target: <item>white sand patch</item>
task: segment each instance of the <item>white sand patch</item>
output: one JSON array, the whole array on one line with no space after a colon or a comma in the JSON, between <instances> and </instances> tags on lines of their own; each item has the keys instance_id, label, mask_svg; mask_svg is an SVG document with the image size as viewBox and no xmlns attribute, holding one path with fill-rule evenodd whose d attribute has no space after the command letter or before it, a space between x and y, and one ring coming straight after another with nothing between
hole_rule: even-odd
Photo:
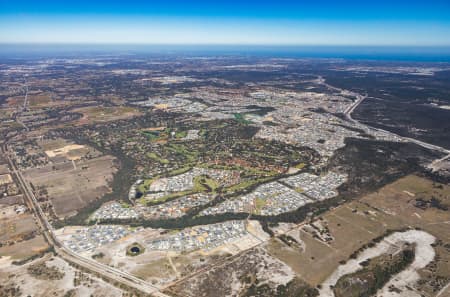
<instances>
[{"instance_id":1,"label":"white sand patch","mask_svg":"<svg viewBox=\"0 0 450 297\"><path fill-rule=\"evenodd\" d=\"M322 288L320 291L320 296L325 297L334 297L334 294L330 286L334 286L342 276L355 272L362 268L359 263L386 253L391 249L400 244L406 242L412 244L416 244L415 258L412 264L405 270L399 273L388 282L381 291L379 296L388 297L395 296L414 297L413 292L406 289L406 285L412 287L419 280L419 276L416 271L424 267L434 259L435 252L431 245L435 241L435 237L423 231L413 230L404 232L397 232L390 235L374 247L364 250L356 259L352 259L341 265L322 283ZM390 285L394 285L403 291L403 296L396 293L387 292Z\"/></svg>"},{"instance_id":2,"label":"white sand patch","mask_svg":"<svg viewBox=\"0 0 450 297\"><path fill-rule=\"evenodd\" d=\"M409 242L413 242L416 244L415 257L414 262L409 267L392 278L383 288L379 293L379 297L390 297L394 296L411 297L420 297L421 294L408 290L407 287L411 287L421 278L417 272L417 271L423 268L433 260L435 256L435 252L431 244L436 240L433 236L422 231L421 234L412 234L402 239L400 236L400 240ZM389 292L389 287L394 286L402 291L400 293L394 292Z\"/></svg>"},{"instance_id":3,"label":"white sand patch","mask_svg":"<svg viewBox=\"0 0 450 297\"><path fill-rule=\"evenodd\" d=\"M12 265L10 267L1 270L6 277L0 280L7 285L19 286L21 291L21 296L64 296L65 293L71 290L76 290L76 296L97 296L120 297L123 292L119 289L94 276L84 273L84 280L75 286L74 280L78 272L78 277L80 272L71 266L61 258L48 254L43 257L20 266ZM28 273L28 267L37 263L42 263L43 261L47 267L55 267L65 275L60 279L41 279Z\"/></svg>"},{"instance_id":4,"label":"white sand patch","mask_svg":"<svg viewBox=\"0 0 450 297\"><path fill-rule=\"evenodd\" d=\"M261 253L261 255L264 259L264 261L260 261L261 266L256 275L260 285L265 283L270 284L268 285L272 287L276 287L279 285L285 285L291 281L295 277L295 273L289 266L277 259L272 257L265 253ZM266 270L266 266L270 268Z\"/></svg>"},{"instance_id":5,"label":"white sand patch","mask_svg":"<svg viewBox=\"0 0 450 297\"><path fill-rule=\"evenodd\" d=\"M10 256L1 256L0 259L0 269L2 269L6 268L10 266L12 262L12 260Z\"/></svg>"},{"instance_id":6,"label":"white sand patch","mask_svg":"<svg viewBox=\"0 0 450 297\"><path fill-rule=\"evenodd\" d=\"M450 105L443 105L439 106L439 108L443 109L450 110Z\"/></svg>"}]
</instances>

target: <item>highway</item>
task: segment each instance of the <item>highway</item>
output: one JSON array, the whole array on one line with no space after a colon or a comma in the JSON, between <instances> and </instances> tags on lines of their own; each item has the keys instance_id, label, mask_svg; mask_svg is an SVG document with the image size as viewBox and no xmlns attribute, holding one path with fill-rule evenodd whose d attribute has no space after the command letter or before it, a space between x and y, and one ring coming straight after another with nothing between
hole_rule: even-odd
<instances>
[{"instance_id":1,"label":"highway","mask_svg":"<svg viewBox=\"0 0 450 297\"><path fill-rule=\"evenodd\" d=\"M20 171L10 157L7 145L5 143L2 147L3 152L7 159L13 173L17 178L17 179L30 208L36 216L39 226L42 230L44 236L50 246L54 248L55 252L64 259L81 267L89 271L97 274L106 278L151 295L161 297L170 297L158 291L160 289L143 280L138 278L131 274L103 264L91 259L80 256L64 246L57 238L51 225L48 221L37 200L29 184L24 179Z\"/></svg>"},{"instance_id":2,"label":"highway","mask_svg":"<svg viewBox=\"0 0 450 297\"><path fill-rule=\"evenodd\" d=\"M88 271L92 272L112 281L122 284L153 296L164 297L170 297L162 293L159 288L131 274L98 262L92 259L81 256L75 253L63 245L57 238L51 225L48 221L46 216L42 210L30 186L24 178L12 159L10 157L7 144L3 144L2 150L8 161L12 172L15 175L29 207L34 214L46 240L59 256L71 263L78 265ZM444 153L446 156L432 162L429 166L431 168L438 168L439 164L446 161L450 158L450 150L414 139L396 135L400 138L406 141L411 142L426 148ZM367 95L361 95L357 94L356 99L344 112L345 116L349 121L360 125L364 125L351 117L352 112L367 98ZM369 127L372 129L382 132L393 134L394 133L377 128ZM207 271L210 267L199 270L193 274L201 273ZM178 283L186 278L187 276L169 284L171 285ZM26 106L27 94L25 96L24 109Z\"/></svg>"},{"instance_id":3,"label":"highway","mask_svg":"<svg viewBox=\"0 0 450 297\"><path fill-rule=\"evenodd\" d=\"M413 138L405 137L396 134L392 132L370 126L371 129L381 132L393 134L405 141L408 142L414 143L428 149L438 151L442 153L446 154L446 156L440 159L433 161L428 167L433 169L438 167L439 163L446 161L450 156L450 150L442 147L421 141ZM356 120L351 117L351 113L367 98L367 95L361 95L357 94L357 100L350 105L344 112L344 114L348 121L358 124L368 126Z\"/></svg>"},{"instance_id":4,"label":"highway","mask_svg":"<svg viewBox=\"0 0 450 297\"><path fill-rule=\"evenodd\" d=\"M76 264L91 272L93 272L106 278L125 285L156 297L171 297L159 291L181 282L188 278L208 271L215 267L229 263L237 259L241 253L239 253L231 258L226 258L212 266L208 266L193 273L180 278L175 281L165 285L159 288L148 283L138 278L133 275L109 266L102 264L91 259L80 256L64 246L57 238L51 225L48 221L37 200L30 186L23 177L22 174L10 157L7 145L3 143L2 150L8 161L13 173L17 178L19 185L22 190L30 208L36 216L39 226L43 230L43 234L50 246L52 246L57 254L62 258L69 262ZM303 223L294 227L296 228L304 224ZM263 245L263 241L256 246Z\"/></svg>"},{"instance_id":5,"label":"highway","mask_svg":"<svg viewBox=\"0 0 450 297\"><path fill-rule=\"evenodd\" d=\"M357 96L357 100L347 108L344 112L345 115L347 119L353 122L358 122L355 120L351 117L351 113L358 107L363 100L367 98L367 95L365 95L363 96L358 94Z\"/></svg>"},{"instance_id":6,"label":"highway","mask_svg":"<svg viewBox=\"0 0 450 297\"><path fill-rule=\"evenodd\" d=\"M22 111L25 111L27 107L28 103L28 94L29 90L28 85L26 78L24 78L25 86L25 93L24 102L23 104Z\"/></svg>"},{"instance_id":7,"label":"highway","mask_svg":"<svg viewBox=\"0 0 450 297\"><path fill-rule=\"evenodd\" d=\"M443 163L449 161L450 161L450 154L449 154L440 159L434 160L430 165L429 163L428 167L433 170L431 171L436 171L440 169L441 167L441 163Z\"/></svg>"}]
</instances>

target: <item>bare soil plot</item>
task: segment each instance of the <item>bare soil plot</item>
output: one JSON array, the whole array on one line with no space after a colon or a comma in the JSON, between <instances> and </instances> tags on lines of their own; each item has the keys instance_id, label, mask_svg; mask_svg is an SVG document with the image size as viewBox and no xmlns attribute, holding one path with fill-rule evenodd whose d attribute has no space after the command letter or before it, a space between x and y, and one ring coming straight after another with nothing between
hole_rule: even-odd
<instances>
[{"instance_id":1,"label":"bare soil plot","mask_svg":"<svg viewBox=\"0 0 450 297\"><path fill-rule=\"evenodd\" d=\"M123 296L123 292L119 289L109 284L98 278L77 270L61 259L47 254L44 257L23 265L16 265L4 266L0 273L0 296L11 296L10 293L15 289L15 296L30 296L37 297L60 296L75 296L118 297Z\"/></svg>"},{"instance_id":2,"label":"bare soil plot","mask_svg":"<svg viewBox=\"0 0 450 297\"><path fill-rule=\"evenodd\" d=\"M384 233L389 228L394 228L400 225L394 218L389 218L381 212L376 211L365 205L355 201L332 210L323 215L323 223L327 225L330 234L334 239L327 243L321 240L314 238L313 234L297 228L303 249L297 249L290 247L280 240L271 240L266 247L270 254L278 258L287 264L303 279L313 286L320 284L339 264L339 262L347 260L353 252L368 242ZM356 212L352 211L357 208Z\"/></svg>"},{"instance_id":3,"label":"bare soil plot","mask_svg":"<svg viewBox=\"0 0 450 297\"><path fill-rule=\"evenodd\" d=\"M0 177L0 186L3 185L8 184L13 182L12 178L10 174L1 174Z\"/></svg>"},{"instance_id":4,"label":"bare soil plot","mask_svg":"<svg viewBox=\"0 0 450 297\"><path fill-rule=\"evenodd\" d=\"M361 199L361 202L365 203L384 212L398 219L405 225L420 227L433 235L439 239L450 242L450 229L448 224L450 220L450 211L441 209L434 207L427 207L423 209L416 206L416 201L417 197L422 197L426 198L436 197L444 203L450 202L450 186L436 183L421 177L410 175L384 187L376 193L369 194Z\"/></svg>"},{"instance_id":5,"label":"bare soil plot","mask_svg":"<svg viewBox=\"0 0 450 297\"><path fill-rule=\"evenodd\" d=\"M167 258L162 258L149 263L144 264L136 266L136 268L131 272L138 277L150 282L156 285L168 282L175 279L176 275L175 271L173 269L171 264Z\"/></svg>"},{"instance_id":6,"label":"bare soil plot","mask_svg":"<svg viewBox=\"0 0 450 297\"><path fill-rule=\"evenodd\" d=\"M450 186L437 184L425 178L411 175L386 186L378 191L368 195L359 200L351 202L329 211L322 216L323 220L333 238L331 242L326 243L318 239L313 238L313 234L302 230L299 235L305 249L296 249L289 246L280 240L271 240L266 247L270 254L285 262L302 278L312 285L320 284L338 265L340 261L347 261L352 253L375 238L382 235L389 230L393 230L411 227L419 227L446 243L450 243L450 212L433 207L422 209L415 206L416 197L436 197L445 203L449 200ZM441 255L441 260L436 263L440 276L448 275L442 267L448 265L447 256ZM436 270L428 266L428 270Z\"/></svg>"},{"instance_id":7,"label":"bare soil plot","mask_svg":"<svg viewBox=\"0 0 450 297\"><path fill-rule=\"evenodd\" d=\"M62 157L62 160L78 160L82 158L91 158L96 157L101 155L101 152L98 151L91 147L74 143L65 139L59 138L55 139L46 139L38 141L38 144L49 158L54 162L58 160L57 159Z\"/></svg>"},{"instance_id":8,"label":"bare soil plot","mask_svg":"<svg viewBox=\"0 0 450 297\"><path fill-rule=\"evenodd\" d=\"M444 288L450 280L450 271L449 267L450 257L450 211L428 206L422 209L415 206L417 197L424 199L429 199L434 196L444 204L449 202L450 185L437 184L425 178L412 175L403 178L382 188L377 193L373 193L364 197L361 201L390 215L402 221L404 226L410 226L420 228L436 237L438 244L435 245L436 257L429 265L419 271L421 279L418 283L417 288L421 292L425 292L432 296L441 291L444 293L439 296L446 296Z\"/></svg>"},{"instance_id":9,"label":"bare soil plot","mask_svg":"<svg viewBox=\"0 0 450 297\"><path fill-rule=\"evenodd\" d=\"M80 159L83 155L86 155L89 151L84 145L72 144L53 150L48 150L44 151L49 158L53 158L57 156L63 156L70 160L76 160Z\"/></svg>"},{"instance_id":10,"label":"bare soil plot","mask_svg":"<svg viewBox=\"0 0 450 297\"><path fill-rule=\"evenodd\" d=\"M8 174L9 172L9 168L7 164L0 164L0 174Z\"/></svg>"},{"instance_id":11,"label":"bare soil plot","mask_svg":"<svg viewBox=\"0 0 450 297\"><path fill-rule=\"evenodd\" d=\"M31 107L46 106L53 102L51 93L41 92L43 93L31 94L29 92L28 97L28 105Z\"/></svg>"},{"instance_id":12,"label":"bare soil plot","mask_svg":"<svg viewBox=\"0 0 450 297\"><path fill-rule=\"evenodd\" d=\"M24 175L34 186L41 186L46 188L54 209L55 213L58 217L65 217L75 214L77 210L81 209L86 206L91 202L101 197L105 194L111 191L110 183L113 181L113 175L117 170L114 157L110 156L104 156L88 160L77 163L76 167L69 163L54 165L48 165L41 168L35 168L27 170Z\"/></svg>"},{"instance_id":13,"label":"bare soil plot","mask_svg":"<svg viewBox=\"0 0 450 297\"><path fill-rule=\"evenodd\" d=\"M333 267L338 261L339 252L324 243L315 239L309 234L302 231L300 236L305 246L305 250L299 250L291 248L279 240L275 239L271 240L266 247L267 251L272 255L288 265L303 279L312 285L317 285L329 274L333 271Z\"/></svg>"},{"instance_id":14,"label":"bare soil plot","mask_svg":"<svg viewBox=\"0 0 450 297\"><path fill-rule=\"evenodd\" d=\"M0 198L0 207L5 206L10 206L18 204L22 204L24 203L22 194L19 194L19 195L3 197L4 198Z\"/></svg>"},{"instance_id":15,"label":"bare soil plot","mask_svg":"<svg viewBox=\"0 0 450 297\"><path fill-rule=\"evenodd\" d=\"M39 254L48 249L47 243L42 235L40 235L28 240L24 241L8 246L4 246L0 248L0 257L7 256L11 257L11 259L16 260L21 260L26 259Z\"/></svg>"},{"instance_id":16,"label":"bare soil plot","mask_svg":"<svg viewBox=\"0 0 450 297\"><path fill-rule=\"evenodd\" d=\"M332 297L336 295L332 292L332 287L342 276L359 271L362 267L359 263L378 256L389 253L393 249L398 249L402 242L407 242L415 245L415 251L416 255L414 261L407 268L396 275L385 285L381 291L381 296L415 296L420 297L420 295L406 290L407 287L412 287L420 277L416 271L423 268L432 261L435 255L434 249L431 245L436 240L433 236L424 231L412 230L404 232L395 232L373 247L365 250L354 259L348 261L333 272L322 285L321 296L328 297ZM399 295L397 292L392 292L389 288L395 286L405 293Z\"/></svg>"},{"instance_id":17,"label":"bare soil plot","mask_svg":"<svg viewBox=\"0 0 450 297\"><path fill-rule=\"evenodd\" d=\"M239 296L239 294L246 291L252 283L264 283L270 289L275 290L280 285L285 285L294 279L295 274L286 264L271 256L265 250L256 248L245 252L232 260L221 265L217 265L206 271L195 275L169 288L168 293L177 296L189 297L192 296L214 296L219 297L224 296Z\"/></svg>"},{"instance_id":18,"label":"bare soil plot","mask_svg":"<svg viewBox=\"0 0 450 297\"><path fill-rule=\"evenodd\" d=\"M76 108L71 111L76 112L83 114L83 116L78 122L79 125L88 124L96 122L105 122L117 120L126 119L141 115L138 109L130 107L123 106L115 107L107 107L91 106L93 107L88 107Z\"/></svg>"},{"instance_id":19,"label":"bare soil plot","mask_svg":"<svg viewBox=\"0 0 450 297\"><path fill-rule=\"evenodd\" d=\"M72 143L62 138L58 138L56 139L48 139L38 140L37 143L44 151L53 150L55 150L65 146Z\"/></svg>"},{"instance_id":20,"label":"bare soil plot","mask_svg":"<svg viewBox=\"0 0 450 297\"><path fill-rule=\"evenodd\" d=\"M176 273L177 277L183 277L208 266L218 262L226 258L231 255L227 253L217 252L213 253L193 252L194 253L171 255L169 255L172 266Z\"/></svg>"},{"instance_id":21,"label":"bare soil plot","mask_svg":"<svg viewBox=\"0 0 450 297\"><path fill-rule=\"evenodd\" d=\"M6 100L7 106L10 107L15 107L13 108L23 105L25 95L22 96L16 96L8 97Z\"/></svg>"},{"instance_id":22,"label":"bare soil plot","mask_svg":"<svg viewBox=\"0 0 450 297\"><path fill-rule=\"evenodd\" d=\"M13 208L8 206L9 210L0 209L0 243L20 241L33 235L34 232L38 231L37 224L36 226L34 218L30 213L20 214L16 214Z\"/></svg>"}]
</instances>

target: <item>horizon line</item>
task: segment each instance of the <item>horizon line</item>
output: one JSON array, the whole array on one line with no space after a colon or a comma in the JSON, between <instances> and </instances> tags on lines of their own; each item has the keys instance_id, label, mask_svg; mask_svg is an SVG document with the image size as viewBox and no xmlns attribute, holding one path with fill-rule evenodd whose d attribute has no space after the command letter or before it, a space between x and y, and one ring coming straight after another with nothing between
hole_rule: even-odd
<instances>
[{"instance_id":1,"label":"horizon line","mask_svg":"<svg viewBox=\"0 0 450 297\"><path fill-rule=\"evenodd\" d=\"M4 42L0 41L0 46L11 45L53 45L57 46L62 45L69 45L67 46L75 45L98 46L106 45L107 46L128 46L126 45L135 46L241 46L246 47L250 46L257 47L354 47L391 48L450 48L450 44L426 44L422 45L412 44L343 44L328 44L296 43L219 43L148 43L144 42L142 43L132 42L128 43L112 42Z\"/></svg>"}]
</instances>

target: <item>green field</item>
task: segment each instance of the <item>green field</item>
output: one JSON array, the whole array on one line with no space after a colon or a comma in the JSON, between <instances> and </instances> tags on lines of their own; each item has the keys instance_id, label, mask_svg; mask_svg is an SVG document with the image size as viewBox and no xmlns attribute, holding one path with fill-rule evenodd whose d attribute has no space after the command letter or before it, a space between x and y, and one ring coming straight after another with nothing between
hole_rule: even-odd
<instances>
[{"instance_id":1,"label":"green field","mask_svg":"<svg viewBox=\"0 0 450 297\"><path fill-rule=\"evenodd\" d=\"M235 120L240 123L246 125L251 124L252 122L248 120L245 119L245 114L239 113L235 113L234 116Z\"/></svg>"},{"instance_id":2,"label":"green field","mask_svg":"<svg viewBox=\"0 0 450 297\"><path fill-rule=\"evenodd\" d=\"M168 164L170 163L169 160L161 157L157 154L153 152L149 152L145 155L151 159L158 162L162 164Z\"/></svg>"}]
</instances>

